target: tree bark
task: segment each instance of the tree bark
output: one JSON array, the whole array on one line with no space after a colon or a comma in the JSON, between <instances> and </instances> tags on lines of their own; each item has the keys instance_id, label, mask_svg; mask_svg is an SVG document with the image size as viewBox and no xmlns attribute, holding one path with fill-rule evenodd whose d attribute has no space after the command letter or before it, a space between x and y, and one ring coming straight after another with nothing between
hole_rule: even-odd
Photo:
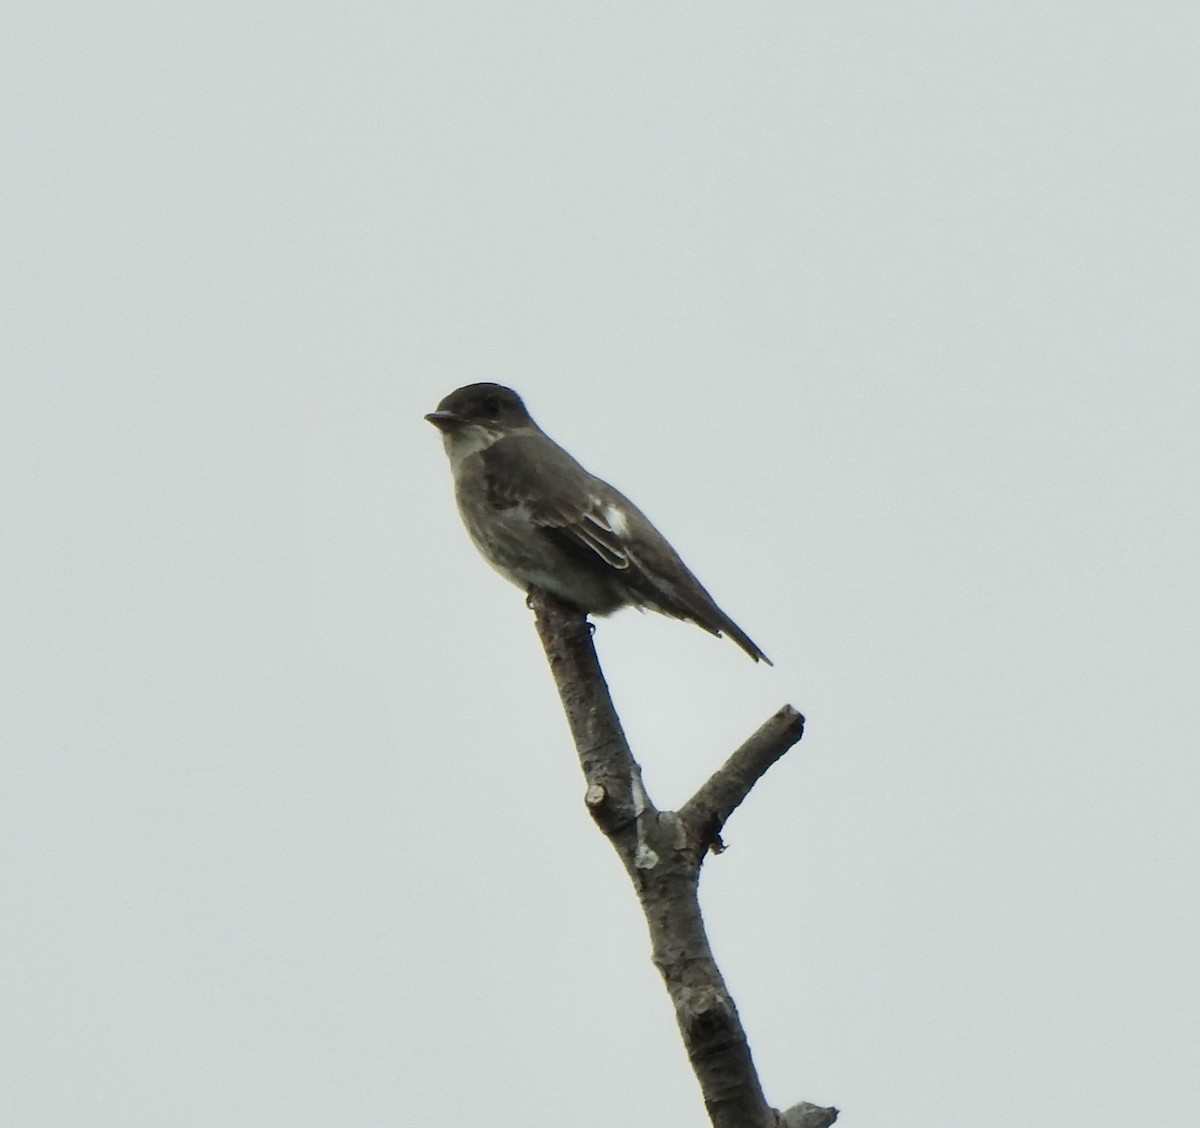
<instances>
[{"instance_id":1,"label":"tree bark","mask_svg":"<svg viewBox=\"0 0 1200 1128\"><path fill-rule=\"evenodd\" d=\"M782 708L746 740L679 811L658 811L646 793L638 765L625 738L592 643L590 624L577 609L539 590L529 592L537 627L569 724L587 784L585 803L594 820L615 848L635 888L649 928L653 958L673 1004L679 1029L714 1128L825 1128L837 1119L838 1110L802 1103L780 1113L764 1097L740 1018L709 947L698 899L699 872L708 851L722 851L721 828L763 773L803 736L804 719L791 705Z\"/></svg>"}]
</instances>

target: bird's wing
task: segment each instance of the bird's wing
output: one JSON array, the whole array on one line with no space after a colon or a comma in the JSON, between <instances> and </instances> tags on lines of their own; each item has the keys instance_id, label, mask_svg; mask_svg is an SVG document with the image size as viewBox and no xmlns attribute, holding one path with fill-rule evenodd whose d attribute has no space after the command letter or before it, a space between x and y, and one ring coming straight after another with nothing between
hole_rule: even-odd
<instances>
[{"instance_id":1,"label":"bird's wing","mask_svg":"<svg viewBox=\"0 0 1200 1128\"><path fill-rule=\"evenodd\" d=\"M620 494L588 473L572 457L545 436L512 436L496 443L485 451L489 502L499 510L521 506L533 522L569 546L582 551L611 568L622 571L630 569L632 561L626 536L628 525L626 507L633 508Z\"/></svg>"},{"instance_id":2,"label":"bird's wing","mask_svg":"<svg viewBox=\"0 0 1200 1128\"><path fill-rule=\"evenodd\" d=\"M607 567L619 572L622 587L631 602L677 618L691 621L714 634L729 634L754 660L770 661L719 607L666 540L636 506L616 490L587 472L575 459L546 436L507 436L482 452L490 501L498 510L522 506L532 521L565 548L593 566Z\"/></svg>"}]
</instances>

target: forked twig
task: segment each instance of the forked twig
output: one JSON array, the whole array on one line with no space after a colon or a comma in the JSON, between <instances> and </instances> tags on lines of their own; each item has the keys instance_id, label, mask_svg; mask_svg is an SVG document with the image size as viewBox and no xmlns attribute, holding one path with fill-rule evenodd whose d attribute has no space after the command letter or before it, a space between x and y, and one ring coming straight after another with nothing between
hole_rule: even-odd
<instances>
[{"instance_id":1,"label":"forked twig","mask_svg":"<svg viewBox=\"0 0 1200 1128\"><path fill-rule=\"evenodd\" d=\"M792 706L784 706L747 739L679 811L658 811L646 793L639 768L623 732L597 658L586 618L575 608L537 589L529 593L537 627L573 736L587 784L585 802L594 820L615 848L634 885L648 923L653 956L672 1001L683 1040L714 1128L826 1128L837 1120L838 1110L802 1103L780 1113L764 1097L740 1019L709 946L697 898L700 868L709 849L721 850L720 829L762 775L803 736L804 719Z\"/></svg>"}]
</instances>

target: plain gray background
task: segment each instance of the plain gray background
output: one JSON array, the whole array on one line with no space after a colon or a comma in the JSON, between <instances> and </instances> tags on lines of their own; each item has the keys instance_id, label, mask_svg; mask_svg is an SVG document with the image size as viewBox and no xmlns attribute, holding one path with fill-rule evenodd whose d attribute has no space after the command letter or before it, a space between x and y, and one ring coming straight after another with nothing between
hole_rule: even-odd
<instances>
[{"instance_id":1,"label":"plain gray background","mask_svg":"<svg viewBox=\"0 0 1200 1128\"><path fill-rule=\"evenodd\" d=\"M522 597L480 563L459 526L439 437L420 417L456 385L489 378L517 386L546 430L646 509L729 613L775 658L771 671L693 627L626 611L596 631L618 705L659 805L680 804L734 745L785 700L807 713L810 733L738 811L702 885L709 926L772 1101L838 1103L848 1126L1194 1124L1200 1114L1198 655L1198 11L1195 3L600 4L82 4L9 6L3 20L3 692L0 806L0 1121L19 1127L701 1125L705 1118L625 875L583 811L581 778Z\"/></svg>"}]
</instances>

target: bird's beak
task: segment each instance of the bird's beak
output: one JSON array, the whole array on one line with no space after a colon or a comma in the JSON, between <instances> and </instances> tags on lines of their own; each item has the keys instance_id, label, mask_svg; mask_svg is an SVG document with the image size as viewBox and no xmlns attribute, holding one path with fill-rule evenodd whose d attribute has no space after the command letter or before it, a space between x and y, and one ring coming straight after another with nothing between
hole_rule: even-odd
<instances>
[{"instance_id":1,"label":"bird's beak","mask_svg":"<svg viewBox=\"0 0 1200 1128\"><path fill-rule=\"evenodd\" d=\"M467 422L463 417L451 411L440 410L424 415L425 419L443 432L453 431Z\"/></svg>"}]
</instances>

